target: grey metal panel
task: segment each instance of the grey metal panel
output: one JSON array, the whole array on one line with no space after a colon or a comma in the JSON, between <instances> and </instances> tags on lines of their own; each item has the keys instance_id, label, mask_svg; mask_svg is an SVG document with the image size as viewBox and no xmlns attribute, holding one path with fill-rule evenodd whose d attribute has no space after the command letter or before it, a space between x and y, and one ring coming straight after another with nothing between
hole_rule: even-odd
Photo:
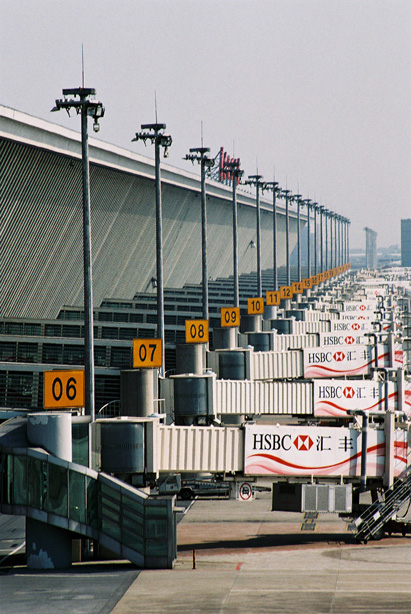
<instances>
[{"instance_id":1,"label":"grey metal panel","mask_svg":"<svg viewBox=\"0 0 411 614\"><path fill-rule=\"evenodd\" d=\"M291 349L301 349L311 347L317 347L319 344L319 337L317 333L307 333L300 335L282 334L278 334L274 336L274 351L283 351Z\"/></svg>"},{"instance_id":2,"label":"grey metal panel","mask_svg":"<svg viewBox=\"0 0 411 614\"><path fill-rule=\"evenodd\" d=\"M1 256L0 261L0 312L3 317L55 318L63 305L81 305L83 301L82 226L82 194L78 135L47 123L0 107L1 192L2 212L0 231ZM105 297L131 299L137 291L145 291L155 271L155 212L152 161L106 144L95 141L90 147L92 164L90 169L94 304L99 306ZM200 218L199 177L165 166L162 172L163 182L164 281L167 287L180 287L185 283L198 283L201 279ZM232 214L230 189L214 182L208 182L208 220L209 272L211 277L232 275ZM255 241L255 209L253 196L239 192L239 268L242 273L256 271L256 251L249 247L251 239ZM269 202L262 203L262 268L272 267L272 219ZM284 264L284 215L282 210L279 216L280 265ZM296 242L296 217L291 217L291 249Z\"/></svg>"}]
</instances>

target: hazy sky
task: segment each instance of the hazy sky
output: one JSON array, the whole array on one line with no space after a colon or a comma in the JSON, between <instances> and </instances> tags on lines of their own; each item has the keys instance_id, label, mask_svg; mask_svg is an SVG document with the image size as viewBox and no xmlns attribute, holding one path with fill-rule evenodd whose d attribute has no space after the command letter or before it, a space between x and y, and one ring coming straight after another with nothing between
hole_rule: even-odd
<instances>
[{"instance_id":1,"label":"hazy sky","mask_svg":"<svg viewBox=\"0 0 411 614\"><path fill-rule=\"evenodd\" d=\"M379 247L400 242L400 218L411 217L410 195L411 145L411 0L66 0L0 0L0 103L79 131L79 119L50 111L63 88L81 86L81 46L84 42L86 87L94 87L107 110L98 138L153 158L153 148L130 142L141 124L155 121L154 96L157 91L158 121L166 123L173 140L168 163L192 171L191 164L181 159L191 147L201 146L201 125L203 121L204 142L214 156L221 145L241 159L245 175L256 173L256 165L266 180L272 180L274 171L281 185L312 199L351 219L351 246L364 247L366 225L377 231Z\"/></svg>"}]
</instances>

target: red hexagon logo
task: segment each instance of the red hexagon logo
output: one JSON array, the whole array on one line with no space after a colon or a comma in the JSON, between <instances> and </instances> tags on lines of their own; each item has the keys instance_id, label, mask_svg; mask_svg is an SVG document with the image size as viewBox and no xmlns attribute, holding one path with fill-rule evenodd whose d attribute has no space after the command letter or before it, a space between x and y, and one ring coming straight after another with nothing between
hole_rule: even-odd
<instances>
[{"instance_id":1,"label":"red hexagon logo","mask_svg":"<svg viewBox=\"0 0 411 614\"><path fill-rule=\"evenodd\" d=\"M357 323L353 323L351 327L354 330L358 330L360 329L360 325Z\"/></svg>"},{"instance_id":2,"label":"red hexagon logo","mask_svg":"<svg viewBox=\"0 0 411 614\"><path fill-rule=\"evenodd\" d=\"M366 306L362 304L363 305L360 305L359 309L362 311L366 310Z\"/></svg>"},{"instance_id":3,"label":"red hexagon logo","mask_svg":"<svg viewBox=\"0 0 411 614\"><path fill-rule=\"evenodd\" d=\"M353 398L355 394L355 392L353 388L351 387L345 387L343 391L344 396L349 399Z\"/></svg>"},{"instance_id":4,"label":"red hexagon logo","mask_svg":"<svg viewBox=\"0 0 411 614\"><path fill-rule=\"evenodd\" d=\"M347 336L347 338L346 336L344 340L345 342L345 343L349 345L354 344L355 340L352 336Z\"/></svg>"},{"instance_id":5,"label":"red hexagon logo","mask_svg":"<svg viewBox=\"0 0 411 614\"><path fill-rule=\"evenodd\" d=\"M344 352L340 352L335 352L333 356L333 357L336 362L339 362L344 360L345 356Z\"/></svg>"},{"instance_id":6,"label":"red hexagon logo","mask_svg":"<svg viewBox=\"0 0 411 614\"><path fill-rule=\"evenodd\" d=\"M313 446L313 442L310 436L308 435L298 435L295 439L293 443L297 450L302 451L308 451Z\"/></svg>"}]
</instances>

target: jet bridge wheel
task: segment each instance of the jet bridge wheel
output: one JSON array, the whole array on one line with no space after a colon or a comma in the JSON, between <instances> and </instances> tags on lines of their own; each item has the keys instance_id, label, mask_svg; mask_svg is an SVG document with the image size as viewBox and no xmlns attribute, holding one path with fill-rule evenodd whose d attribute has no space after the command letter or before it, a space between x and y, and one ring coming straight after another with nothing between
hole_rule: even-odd
<instances>
[{"instance_id":1,"label":"jet bridge wheel","mask_svg":"<svg viewBox=\"0 0 411 614\"><path fill-rule=\"evenodd\" d=\"M190 488L184 487L186 488L182 488L179 494L180 498L183 500L192 500L194 497L194 493L192 489Z\"/></svg>"}]
</instances>

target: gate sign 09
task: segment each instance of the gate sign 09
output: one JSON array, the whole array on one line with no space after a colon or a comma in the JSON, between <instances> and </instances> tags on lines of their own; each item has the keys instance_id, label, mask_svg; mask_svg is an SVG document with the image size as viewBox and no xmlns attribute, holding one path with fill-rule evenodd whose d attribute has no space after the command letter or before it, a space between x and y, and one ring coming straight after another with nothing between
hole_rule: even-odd
<instances>
[{"instance_id":1,"label":"gate sign 09","mask_svg":"<svg viewBox=\"0 0 411 614\"><path fill-rule=\"evenodd\" d=\"M185 320L185 333L186 343L209 343L209 324L208 320L203 319L201 320Z\"/></svg>"},{"instance_id":2,"label":"gate sign 09","mask_svg":"<svg viewBox=\"0 0 411 614\"><path fill-rule=\"evenodd\" d=\"M160 368L162 365L162 339L133 339L133 368Z\"/></svg>"},{"instance_id":3,"label":"gate sign 09","mask_svg":"<svg viewBox=\"0 0 411 614\"><path fill-rule=\"evenodd\" d=\"M55 371L45 371L43 375L43 408L47 409L72 408L77 407L84 407L84 370L57 370Z\"/></svg>"},{"instance_id":4,"label":"gate sign 09","mask_svg":"<svg viewBox=\"0 0 411 614\"><path fill-rule=\"evenodd\" d=\"M221 307L221 327L238 327L240 324L240 307Z\"/></svg>"}]
</instances>

